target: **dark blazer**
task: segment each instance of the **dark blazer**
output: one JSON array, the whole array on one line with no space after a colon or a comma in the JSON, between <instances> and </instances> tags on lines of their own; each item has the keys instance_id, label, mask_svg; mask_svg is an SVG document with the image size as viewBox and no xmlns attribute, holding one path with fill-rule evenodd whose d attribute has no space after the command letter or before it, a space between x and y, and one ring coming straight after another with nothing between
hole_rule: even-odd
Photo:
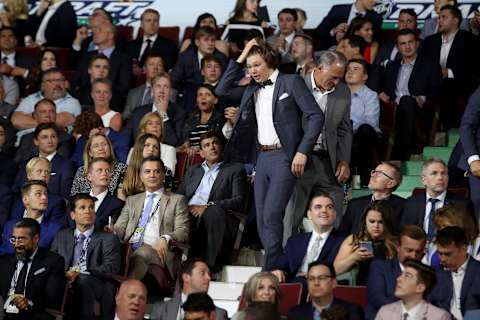
<instances>
[{"instance_id":1,"label":"dark blazer","mask_svg":"<svg viewBox=\"0 0 480 320\"><path fill-rule=\"evenodd\" d=\"M326 49L337 43L336 42L335 37L330 34L331 30L335 28L338 24L347 22L350 14L351 8L353 4L343 4L339 5L334 5L330 10L327 15L317 27L315 31L316 36L320 38L321 42L321 48ZM379 14L372 10L368 10L365 15L365 17L370 19L373 23L374 36L379 36L383 20L383 16Z\"/></svg>"},{"instance_id":2,"label":"dark blazer","mask_svg":"<svg viewBox=\"0 0 480 320\"><path fill-rule=\"evenodd\" d=\"M297 151L306 155L310 154L313 146L319 135L324 123L324 116L303 80L297 75L290 75L279 73L275 86L273 96L273 121L275 129L288 159L292 160ZM228 160L246 163L252 163L256 162L257 144L257 127L253 95L259 88L259 84L252 80L249 85L245 87L240 103L240 109L238 118L235 124L233 132L227 144L225 154ZM223 97L228 96L236 78L236 74L242 69L242 65L232 60L216 88L216 93Z\"/></svg>"},{"instance_id":3,"label":"dark blazer","mask_svg":"<svg viewBox=\"0 0 480 320\"><path fill-rule=\"evenodd\" d=\"M5 185L1 184L0 185L0 233L3 229L3 227L5 223L8 219L10 214L11 205L13 200L13 194L10 188Z\"/></svg>"},{"instance_id":4,"label":"dark blazer","mask_svg":"<svg viewBox=\"0 0 480 320\"><path fill-rule=\"evenodd\" d=\"M470 97L464 112L459 130L460 134L460 140L455 149L459 148L458 152L459 156L458 167L464 170L468 170L469 166L467 160L470 156L479 154L480 146L480 86Z\"/></svg>"},{"instance_id":5,"label":"dark blazer","mask_svg":"<svg viewBox=\"0 0 480 320\"><path fill-rule=\"evenodd\" d=\"M60 230L64 228L64 225L59 223L55 221L49 221L44 219L40 225L40 239L37 245L42 248L49 249L52 242L55 236ZM16 222L17 222L22 218L14 218L14 219L7 221L4 228L2 236L2 242L0 246L0 255L10 254L14 253L14 249L12 245L9 240L13 233L13 229Z\"/></svg>"},{"instance_id":6,"label":"dark blazer","mask_svg":"<svg viewBox=\"0 0 480 320\"><path fill-rule=\"evenodd\" d=\"M480 64L476 53L480 51L480 41L478 37L467 31L459 29L453 41L447 60L446 67L452 70L454 75L454 79L461 83L466 92L470 93L474 91L480 82ZM422 44L420 54L424 57L438 64L440 63L440 54L442 42L441 33L436 33L426 38Z\"/></svg>"},{"instance_id":7,"label":"dark blazer","mask_svg":"<svg viewBox=\"0 0 480 320\"><path fill-rule=\"evenodd\" d=\"M150 50L150 53L156 54L160 54L164 61L164 67L167 72L173 68L177 59L178 53L178 49L176 44L172 41L166 38L162 37L158 35L155 41L154 41ZM142 37L137 37L137 39L130 41L127 46L126 51L130 59L130 60L135 59L140 62L140 53L142 45L144 40L142 35Z\"/></svg>"},{"instance_id":8,"label":"dark blazer","mask_svg":"<svg viewBox=\"0 0 480 320\"><path fill-rule=\"evenodd\" d=\"M347 207L346 212L342 219L339 230L345 236L356 233L358 232L361 224L361 219L367 207L371 204L372 200L372 195L369 195L354 199L349 202ZM389 204L393 210L394 214L392 220L396 225L400 221L405 199L396 195L392 194L389 197L383 200Z\"/></svg>"},{"instance_id":9,"label":"dark blazer","mask_svg":"<svg viewBox=\"0 0 480 320\"><path fill-rule=\"evenodd\" d=\"M33 306L31 312L25 314L25 319L53 319L46 314L45 309L48 308L59 309L62 301L66 281L63 267L64 263L64 259L57 254L42 248L38 248L27 276L25 297L33 302ZM3 274L0 278L0 292L4 300L8 298L7 295L11 285L11 280L15 273L17 260L14 254L0 257L0 274Z\"/></svg>"},{"instance_id":10,"label":"dark blazer","mask_svg":"<svg viewBox=\"0 0 480 320\"><path fill-rule=\"evenodd\" d=\"M66 202L64 198L56 194L48 193L48 206L44 213L44 219L50 221L54 221L64 225L66 224ZM25 208L23 204L22 198L20 192L14 195L12 201L11 214L9 219L21 219L24 214Z\"/></svg>"},{"instance_id":11,"label":"dark blazer","mask_svg":"<svg viewBox=\"0 0 480 320\"><path fill-rule=\"evenodd\" d=\"M49 193L57 194L62 196L67 199L70 195L69 189L70 190L73 183L74 175L76 171L76 167L74 163L70 160L63 157L57 153L53 158L51 162L51 167L52 167L50 179L48 185L48 189ZM15 189L20 188L26 182L27 178L25 167L27 161L24 161L20 166L20 170L17 175L15 183Z\"/></svg>"},{"instance_id":12,"label":"dark blazer","mask_svg":"<svg viewBox=\"0 0 480 320\"><path fill-rule=\"evenodd\" d=\"M415 224L423 229L426 206L426 191L421 194L417 194L413 195L406 200L404 206L401 217L401 226L408 224ZM471 209L471 203L464 199L459 199L454 193L447 192L445 200L445 204L456 204L463 205L470 209Z\"/></svg>"},{"instance_id":13,"label":"dark blazer","mask_svg":"<svg viewBox=\"0 0 480 320\"><path fill-rule=\"evenodd\" d=\"M304 304L300 305L294 307L288 312L287 319L296 320L313 320L314 307L311 302L309 302ZM330 306L330 307L339 307L348 311L349 313L349 320L364 320L364 314L362 308L359 306L340 299L334 298Z\"/></svg>"},{"instance_id":14,"label":"dark blazer","mask_svg":"<svg viewBox=\"0 0 480 320\"><path fill-rule=\"evenodd\" d=\"M437 97L439 95L442 79L442 75L440 65L425 57L417 56L408 84L409 92L411 96L426 96L427 100ZM384 91L388 94L393 101L396 97L395 91L397 84L397 80L401 66L401 60L397 60L388 64L385 71Z\"/></svg>"},{"instance_id":15,"label":"dark blazer","mask_svg":"<svg viewBox=\"0 0 480 320\"><path fill-rule=\"evenodd\" d=\"M125 203L125 202L119 199L115 196L111 196L108 192L107 195L102 202L96 212L96 219L95 226L97 230L102 230L108 223L108 217L111 216L113 224L118 218Z\"/></svg>"},{"instance_id":16,"label":"dark blazer","mask_svg":"<svg viewBox=\"0 0 480 320\"><path fill-rule=\"evenodd\" d=\"M120 243L117 237L113 234L101 232L96 230L92 233L87 252L87 270L92 275L102 280L105 273L117 273L120 271L121 257ZM55 238L51 246L51 251L55 252L61 255L66 260L63 267L66 271L72 264L75 243L74 232L75 229L69 228L60 231Z\"/></svg>"},{"instance_id":17,"label":"dark blazer","mask_svg":"<svg viewBox=\"0 0 480 320\"><path fill-rule=\"evenodd\" d=\"M15 180L15 177L17 173L18 167L14 160L9 156L5 154L2 152L0 152L0 164L1 162L0 171L0 184L7 186L12 186Z\"/></svg>"},{"instance_id":18,"label":"dark blazer","mask_svg":"<svg viewBox=\"0 0 480 320\"><path fill-rule=\"evenodd\" d=\"M33 141L34 139L34 133L32 132L25 135L21 138L19 147L15 155L15 162L20 163L26 161L33 157L38 155L38 147L35 146ZM58 144L57 153L64 158L68 159L72 156L75 146L75 138L64 130L58 130Z\"/></svg>"},{"instance_id":19,"label":"dark blazer","mask_svg":"<svg viewBox=\"0 0 480 320\"><path fill-rule=\"evenodd\" d=\"M72 6L70 1L65 1L57 10L50 19L45 30L45 36L46 42L43 46L48 47L56 47L69 48L71 47L76 35L77 25L77 17L75 11ZM39 17L35 13L29 17L32 24L33 30L38 30L39 27L47 12L47 10L45 10L44 14Z\"/></svg>"},{"instance_id":20,"label":"dark blazer","mask_svg":"<svg viewBox=\"0 0 480 320\"><path fill-rule=\"evenodd\" d=\"M395 43L395 39L391 39L387 41L379 48L379 49L377 54L374 60L373 64L383 66L381 67L386 67L390 63L394 61L401 60L401 55L397 50L397 54L395 56L394 60L390 60L392 52L396 45Z\"/></svg>"},{"instance_id":21,"label":"dark blazer","mask_svg":"<svg viewBox=\"0 0 480 320\"><path fill-rule=\"evenodd\" d=\"M216 205L220 206L225 210L230 210L243 211L245 205L246 187L246 173L243 165L236 163L225 163L225 162L220 165L220 169L212 187L208 200L215 202ZM204 170L200 164L190 168L185 175L183 181L176 192L176 193L185 195L188 201L193 197L204 175Z\"/></svg>"},{"instance_id":22,"label":"dark blazer","mask_svg":"<svg viewBox=\"0 0 480 320\"><path fill-rule=\"evenodd\" d=\"M273 270L279 269L285 272L287 281L295 277L302 265L304 258L307 253L308 246L312 233L310 232L293 236L289 238L285 246L283 254L279 257ZM333 229L324 244L317 260L318 261L323 261L332 264L344 239L337 230Z\"/></svg>"},{"instance_id":23,"label":"dark blazer","mask_svg":"<svg viewBox=\"0 0 480 320\"><path fill-rule=\"evenodd\" d=\"M375 316L379 309L384 305L389 304L398 300L394 295L396 284L396 280L401 273L399 260L397 258L385 260L374 259L370 265L369 270L369 274L367 283L368 297L368 305L366 311L366 319L371 320L375 319Z\"/></svg>"}]
</instances>

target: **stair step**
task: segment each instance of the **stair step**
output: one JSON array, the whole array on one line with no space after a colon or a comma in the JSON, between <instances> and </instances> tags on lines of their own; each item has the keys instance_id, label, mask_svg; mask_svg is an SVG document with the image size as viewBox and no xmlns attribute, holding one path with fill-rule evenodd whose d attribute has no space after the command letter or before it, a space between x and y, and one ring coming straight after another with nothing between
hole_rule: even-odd
<instances>
[{"instance_id":1,"label":"stair step","mask_svg":"<svg viewBox=\"0 0 480 320\"><path fill-rule=\"evenodd\" d=\"M401 166L402 172L405 175L421 175L423 161L404 161Z\"/></svg>"},{"instance_id":2,"label":"stair step","mask_svg":"<svg viewBox=\"0 0 480 320\"><path fill-rule=\"evenodd\" d=\"M426 160L433 157L442 159L445 163L448 163L451 154L453 149L453 147L425 147L423 151L423 156L425 160Z\"/></svg>"},{"instance_id":3,"label":"stair step","mask_svg":"<svg viewBox=\"0 0 480 320\"><path fill-rule=\"evenodd\" d=\"M251 276L256 273L261 271L261 267L241 266L237 266L229 265L224 267L222 275L222 279L224 282L239 283L246 283Z\"/></svg>"},{"instance_id":4,"label":"stair step","mask_svg":"<svg viewBox=\"0 0 480 320\"><path fill-rule=\"evenodd\" d=\"M421 181L421 177L417 175L406 175L404 176L403 177L402 182L398 188L397 191L409 192L411 193L415 188L420 187L424 187Z\"/></svg>"}]
</instances>

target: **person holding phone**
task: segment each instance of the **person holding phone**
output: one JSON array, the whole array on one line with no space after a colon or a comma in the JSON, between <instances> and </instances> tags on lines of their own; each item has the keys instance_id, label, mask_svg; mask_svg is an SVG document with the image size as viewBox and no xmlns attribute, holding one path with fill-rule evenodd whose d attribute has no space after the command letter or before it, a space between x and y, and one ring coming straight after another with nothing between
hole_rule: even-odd
<instances>
[{"instance_id":1,"label":"person holding phone","mask_svg":"<svg viewBox=\"0 0 480 320\"><path fill-rule=\"evenodd\" d=\"M362 223L359 232L350 235L344 240L334 261L334 266L337 273L340 274L352 271L357 272L353 282L357 285L365 285L367 278L370 263L373 257L384 260L393 258L396 254L393 230L393 225L391 219L392 213L392 209L385 201L379 201L374 203L365 210L362 219Z\"/></svg>"}]
</instances>

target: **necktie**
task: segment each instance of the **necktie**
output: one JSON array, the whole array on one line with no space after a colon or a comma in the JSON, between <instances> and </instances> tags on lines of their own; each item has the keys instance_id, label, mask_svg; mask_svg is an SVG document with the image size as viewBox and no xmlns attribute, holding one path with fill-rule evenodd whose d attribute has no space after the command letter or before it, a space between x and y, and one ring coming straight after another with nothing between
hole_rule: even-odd
<instances>
[{"instance_id":1,"label":"necktie","mask_svg":"<svg viewBox=\"0 0 480 320\"><path fill-rule=\"evenodd\" d=\"M409 315L406 311L404 314L403 312L402 319L403 320L407 320L409 316Z\"/></svg>"},{"instance_id":2,"label":"necktie","mask_svg":"<svg viewBox=\"0 0 480 320\"><path fill-rule=\"evenodd\" d=\"M321 320L321 315L320 313L316 308L313 314L313 320Z\"/></svg>"},{"instance_id":3,"label":"necktie","mask_svg":"<svg viewBox=\"0 0 480 320\"><path fill-rule=\"evenodd\" d=\"M312 246L308 252L307 255L307 260L306 258L307 265L314 261L317 257L320 252L320 245L322 238L319 236L317 236L314 241Z\"/></svg>"},{"instance_id":4,"label":"necktie","mask_svg":"<svg viewBox=\"0 0 480 320\"><path fill-rule=\"evenodd\" d=\"M23 261L23 265L17 278L16 284L15 287L15 294L24 294L25 290L25 283L27 275L28 267L28 263L29 259Z\"/></svg>"},{"instance_id":5,"label":"necktie","mask_svg":"<svg viewBox=\"0 0 480 320\"><path fill-rule=\"evenodd\" d=\"M434 215L436 210L436 203L440 201L439 199L431 198L428 200L431 204L431 208L429 213L428 222L428 226L427 239L428 241L432 241L435 234L435 228L433 222Z\"/></svg>"},{"instance_id":6,"label":"necktie","mask_svg":"<svg viewBox=\"0 0 480 320\"><path fill-rule=\"evenodd\" d=\"M147 54L150 52L151 48L152 40L150 39L146 39L147 45L144 51L143 52L142 56L140 60L140 66L142 66L144 65Z\"/></svg>"},{"instance_id":7,"label":"necktie","mask_svg":"<svg viewBox=\"0 0 480 320\"><path fill-rule=\"evenodd\" d=\"M2 64L8 64L8 57L6 56L5 55L2 59Z\"/></svg>"},{"instance_id":8,"label":"necktie","mask_svg":"<svg viewBox=\"0 0 480 320\"><path fill-rule=\"evenodd\" d=\"M144 96L143 94L141 105L145 105L150 104L153 102L152 97L151 90L151 86L148 85L147 84L144 92Z\"/></svg>"},{"instance_id":9,"label":"necktie","mask_svg":"<svg viewBox=\"0 0 480 320\"><path fill-rule=\"evenodd\" d=\"M267 86L273 85L273 83L269 78L268 80L261 82L259 82L260 89L261 88L265 88Z\"/></svg>"},{"instance_id":10,"label":"necktie","mask_svg":"<svg viewBox=\"0 0 480 320\"><path fill-rule=\"evenodd\" d=\"M300 75L303 69L303 67L299 67L296 72L296 74Z\"/></svg>"},{"instance_id":11,"label":"necktie","mask_svg":"<svg viewBox=\"0 0 480 320\"><path fill-rule=\"evenodd\" d=\"M142 213L138 226L138 228L143 228L143 230L140 239L136 242L132 244L132 248L135 250L139 248L142 245L143 241L143 237L145 229L145 227L147 224L149 220L151 213L152 213L153 201L155 194L156 193L147 193L147 200L143 210Z\"/></svg>"},{"instance_id":12,"label":"necktie","mask_svg":"<svg viewBox=\"0 0 480 320\"><path fill-rule=\"evenodd\" d=\"M82 257L82 253L84 244L86 237L84 234L80 234L77 238L74 249L73 265L75 266L80 264L80 261Z\"/></svg>"}]
</instances>

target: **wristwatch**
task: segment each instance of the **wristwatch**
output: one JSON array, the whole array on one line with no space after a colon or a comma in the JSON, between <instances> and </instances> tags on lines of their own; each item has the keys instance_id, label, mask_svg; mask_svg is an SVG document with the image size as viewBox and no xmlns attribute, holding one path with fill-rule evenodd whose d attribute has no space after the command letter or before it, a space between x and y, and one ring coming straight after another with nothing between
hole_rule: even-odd
<instances>
[{"instance_id":1,"label":"wristwatch","mask_svg":"<svg viewBox=\"0 0 480 320\"><path fill-rule=\"evenodd\" d=\"M207 204L207 207L213 206L217 204L213 201L209 201Z\"/></svg>"}]
</instances>

